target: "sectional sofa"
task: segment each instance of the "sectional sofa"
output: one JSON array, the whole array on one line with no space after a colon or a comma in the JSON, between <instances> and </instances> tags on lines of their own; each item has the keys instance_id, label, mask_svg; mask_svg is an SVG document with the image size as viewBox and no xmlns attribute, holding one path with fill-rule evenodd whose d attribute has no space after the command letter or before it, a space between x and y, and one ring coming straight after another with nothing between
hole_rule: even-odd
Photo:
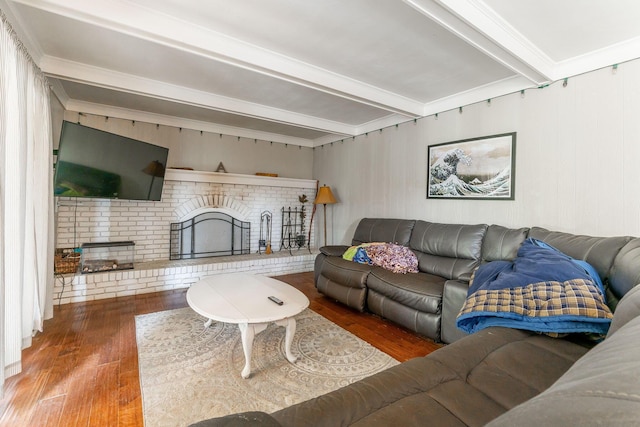
<instances>
[{"instance_id":1,"label":"sectional sofa","mask_svg":"<svg viewBox=\"0 0 640 427\"><path fill-rule=\"evenodd\" d=\"M511 229L495 225L472 225L438 224L421 221L389 219L364 219L357 225L352 244L357 245L366 242L393 242L409 246L419 260L419 273L399 274L341 259L346 247L324 247L316 261L315 279L319 291L358 310L367 310L390 319L425 335L451 343L427 356L413 359L343 388L271 414L258 412L237 414L201 422L197 426L364 426L417 425L450 426L579 425L640 426L640 286L640 238L622 237L593 237L550 231L538 227ZM515 328L490 327L469 335L457 332L455 319L465 300L470 278L476 268L484 263L513 259L528 236L543 241L574 258L588 261L596 270L606 287L607 302L615 315L605 340L596 344L584 334L570 334L559 338Z\"/></svg>"},{"instance_id":2,"label":"sectional sofa","mask_svg":"<svg viewBox=\"0 0 640 427\"><path fill-rule=\"evenodd\" d=\"M466 298L471 275L478 266L488 262L514 259L524 239L533 238L546 242L572 257L586 261L593 265L604 282L608 283L615 270L614 261L620 250L633 239L627 236L602 238L551 231L539 227L511 229L498 225L443 224L417 220L365 218L360 221L354 233L352 246L370 242L391 242L407 246L416 254L420 272L416 274L397 274L376 266L359 264L343 259L342 255L349 246L329 246L321 248L315 262L314 274L317 289L322 293L360 311L368 311L393 321L434 340L450 343L466 335L456 327L456 318ZM608 286L608 302L613 308L622 294L613 288Z\"/></svg>"}]
</instances>

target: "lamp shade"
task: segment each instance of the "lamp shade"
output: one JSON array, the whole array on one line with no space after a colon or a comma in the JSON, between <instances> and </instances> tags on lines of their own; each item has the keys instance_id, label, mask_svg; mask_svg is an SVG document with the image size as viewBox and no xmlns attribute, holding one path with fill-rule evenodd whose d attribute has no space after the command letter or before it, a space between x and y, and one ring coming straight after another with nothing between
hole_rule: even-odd
<instances>
[{"instance_id":1,"label":"lamp shade","mask_svg":"<svg viewBox=\"0 0 640 427\"><path fill-rule=\"evenodd\" d=\"M151 162L141 171L144 172L144 173L153 177L164 177L165 173L165 169L162 163L156 160L155 160Z\"/></svg>"},{"instance_id":2,"label":"lamp shade","mask_svg":"<svg viewBox=\"0 0 640 427\"><path fill-rule=\"evenodd\" d=\"M323 204L323 205L336 203L336 199L332 193L331 188L325 185L324 185L318 189L317 195L314 201L314 204Z\"/></svg>"}]
</instances>

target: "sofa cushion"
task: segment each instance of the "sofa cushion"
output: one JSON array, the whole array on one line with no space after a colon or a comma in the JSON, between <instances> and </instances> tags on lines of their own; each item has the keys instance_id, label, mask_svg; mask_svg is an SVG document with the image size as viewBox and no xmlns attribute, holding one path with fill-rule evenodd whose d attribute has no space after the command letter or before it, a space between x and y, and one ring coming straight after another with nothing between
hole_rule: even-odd
<instances>
[{"instance_id":1,"label":"sofa cushion","mask_svg":"<svg viewBox=\"0 0 640 427\"><path fill-rule=\"evenodd\" d=\"M447 224L433 223L422 221L416 221L409 245L418 257L420 271L440 276L449 279L460 279L462 275L467 275L480 263L483 238L487 228L485 224L477 225Z\"/></svg>"},{"instance_id":2,"label":"sofa cushion","mask_svg":"<svg viewBox=\"0 0 640 427\"><path fill-rule=\"evenodd\" d=\"M534 396L549 386L577 360L588 349L571 342L504 328L489 328L433 352L429 356L413 359L335 391L273 413L272 416L284 426L329 426L346 425L371 427L397 425L482 426L514 406Z\"/></svg>"},{"instance_id":3,"label":"sofa cushion","mask_svg":"<svg viewBox=\"0 0 640 427\"><path fill-rule=\"evenodd\" d=\"M441 277L425 273L417 273L399 274L388 271L381 268L373 268L367 279L367 284L368 288L384 296L405 306L410 307L419 311L429 313L439 313L441 304L443 290L445 279Z\"/></svg>"},{"instance_id":4,"label":"sofa cushion","mask_svg":"<svg viewBox=\"0 0 640 427\"><path fill-rule=\"evenodd\" d=\"M529 232L529 237L543 241L573 258L586 261L594 267L602 279L606 279L609 275L611 269L617 254L632 238L624 236L620 237L597 237L582 235L577 235L563 232L551 231L538 227L532 227Z\"/></svg>"},{"instance_id":5,"label":"sofa cushion","mask_svg":"<svg viewBox=\"0 0 640 427\"><path fill-rule=\"evenodd\" d=\"M412 233L415 222L414 220L396 219L363 218L359 223L355 231L352 241L352 245L359 245L363 243L374 242L380 242L395 243L401 245L407 246Z\"/></svg>"},{"instance_id":6,"label":"sofa cushion","mask_svg":"<svg viewBox=\"0 0 640 427\"><path fill-rule=\"evenodd\" d=\"M640 426L640 347L640 316L627 323L580 359L545 392L515 408L490 423L490 427L515 426L565 426L569 425L590 426Z\"/></svg>"},{"instance_id":7,"label":"sofa cushion","mask_svg":"<svg viewBox=\"0 0 640 427\"><path fill-rule=\"evenodd\" d=\"M485 236L482 243L482 260L485 262L504 260L512 260L516 257L518 250L523 242L527 237L529 229L527 228L512 229L497 225L490 225L487 229Z\"/></svg>"}]
</instances>

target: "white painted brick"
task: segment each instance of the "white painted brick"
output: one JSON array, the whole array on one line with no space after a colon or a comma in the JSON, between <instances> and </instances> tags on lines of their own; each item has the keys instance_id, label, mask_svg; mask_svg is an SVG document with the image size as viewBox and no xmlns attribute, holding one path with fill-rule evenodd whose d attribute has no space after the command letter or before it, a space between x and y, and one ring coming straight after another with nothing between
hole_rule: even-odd
<instances>
[{"instance_id":1,"label":"white painted brick","mask_svg":"<svg viewBox=\"0 0 640 427\"><path fill-rule=\"evenodd\" d=\"M233 208L252 223L251 242L251 253L257 252L260 212L268 210L273 213L273 235L278 236L281 225L280 210L283 206L299 206L297 199L300 194L313 194L314 188L302 189L293 188L259 187L210 183L176 182L166 182L162 201L149 203L114 200L86 200L76 207L75 200L60 198L58 208L57 239L59 247L71 247L75 241L79 245L84 242L95 241L132 240L136 243L135 263L167 259L169 251L169 224L175 220L178 212L187 213L190 206L211 206L216 204ZM206 275L237 271L254 271L275 272L310 271L313 267L313 257L307 262L287 259L287 266L280 267L275 259L255 259L238 263L231 262L227 259L206 264L199 264L180 268L178 273L170 269L136 270L132 273L123 274L120 280L149 278L142 283L148 291L154 291L152 287L179 286L184 287ZM98 290L118 286L115 282L119 278L111 273L87 275L85 289ZM56 283L55 290L60 301L70 302L69 283L65 288L64 295L58 295L62 288ZM158 278L161 274L173 281L171 285L163 285L163 280ZM114 294L109 291L98 298ZM78 223L74 225L74 215ZM315 242L313 234L311 241ZM129 284L125 286L140 286Z\"/></svg>"},{"instance_id":2,"label":"white painted brick","mask_svg":"<svg viewBox=\"0 0 640 427\"><path fill-rule=\"evenodd\" d=\"M118 296L120 297L127 296L131 296L136 294L137 293L133 290L127 290L129 291L124 291L119 293Z\"/></svg>"},{"instance_id":3,"label":"white painted brick","mask_svg":"<svg viewBox=\"0 0 640 427\"><path fill-rule=\"evenodd\" d=\"M105 289L93 289L91 290L86 290L85 295L91 296L104 295L105 293Z\"/></svg>"}]
</instances>

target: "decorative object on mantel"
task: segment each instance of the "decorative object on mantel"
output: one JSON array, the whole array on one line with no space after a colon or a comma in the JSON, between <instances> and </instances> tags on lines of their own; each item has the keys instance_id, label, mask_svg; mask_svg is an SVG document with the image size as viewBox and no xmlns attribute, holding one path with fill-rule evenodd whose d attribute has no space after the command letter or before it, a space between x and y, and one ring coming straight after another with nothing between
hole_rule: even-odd
<instances>
[{"instance_id":1,"label":"decorative object on mantel","mask_svg":"<svg viewBox=\"0 0 640 427\"><path fill-rule=\"evenodd\" d=\"M258 176L274 177L278 177L279 175L275 173L274 173L256 172L255 175Z\"/></svg>"},{"instance_id":2,"label":"decorative object on mantel","mask_svg":"<svg viewBox=\"0 0 640 427\"><path fill-rule=\"evenodd\" d=\"M260 219L260 231L259 238L258 253L263 254L262 249L265 249L264 254L271 254L272 252L271 244L272 222L272 216L271 212L267 211L262 211Z\"/></svg>"},{"instance_id":3,"label":"decorative object on mantel","mask_svg":"<svg viewBox=\"0 0 640 427\"><path fill-rule=\"evenodd\" d=\"M168 167L168 169L186 170L194 170L193 168L189 167Z\"/></svg>"},{"instance_id":4,"label":"decorative object on mantel","mask_svg":"<svg viewBox=\"0 0 640 427\"><path fill-rule=\"evenodd\" d=\"M222 162L220 162L216 171L217 172L227 173L227 172Z\"/></svg>"},{"instance_id":5,"label":"decorative object on mantel","mask_svg":"<svg viewBox=\"0 0 640 427\"><path fill-rule=\"evenodd\" d=\"M324 216L324 245L327 245L327 235L326 212L326 204L333 204L337 203L337 202L332 192L330 187L324 185L319 188L315 199L314 204L321 204L325 207L323 208Z\"/></svg>"}]
</instances>

